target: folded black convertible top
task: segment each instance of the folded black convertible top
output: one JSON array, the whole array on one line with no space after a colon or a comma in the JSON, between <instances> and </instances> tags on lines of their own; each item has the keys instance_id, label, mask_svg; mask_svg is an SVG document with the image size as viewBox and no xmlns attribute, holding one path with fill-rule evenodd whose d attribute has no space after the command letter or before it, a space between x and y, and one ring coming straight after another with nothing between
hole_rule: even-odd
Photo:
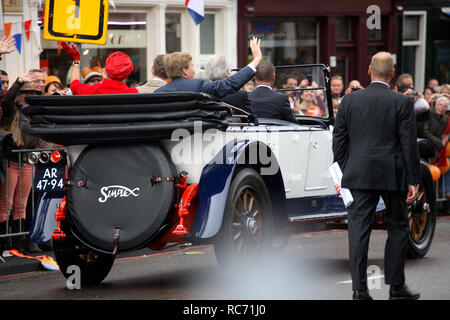
<instances>
[{"instance_id":1,"label":"folded black convertible top","mask_svg":"<svg viewBox=\"0 0 450 320\"><path fill-rule=\"evenodd\" d=\"M224 130L228 127L228 119L232 113L230 108L221 104L216 98L203 93L178 92L176 93L141 94L99 95L59 96L32 96L25 99L29 105L23 108L23 113L30 116L31 128L29 133L45 140L56 143L66 145L118 142L132 142L159 139L169 139L175 129L181 128L193 133L195 122L201 121L203 131L212 128Z\"/></svg>"}]
</instances>

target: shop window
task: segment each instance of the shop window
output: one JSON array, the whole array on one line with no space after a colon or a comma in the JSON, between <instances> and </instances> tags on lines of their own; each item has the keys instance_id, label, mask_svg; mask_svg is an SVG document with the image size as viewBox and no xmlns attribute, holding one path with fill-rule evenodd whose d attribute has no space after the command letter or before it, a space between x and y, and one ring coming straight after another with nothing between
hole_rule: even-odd
<instances>
[{"instance_id":1,"label":"shop window","mask_svg":"<svg viewBox=\"0 0 450 320\"><path fill-rule=\"evenodd\" d=\"M81 72L83 77L91 71L98 71L104 67L107 56L115 51L121 51L129 55L134 64L134 69L128 80L128 84L137 83L142 83L146 81L146 67L147 69L146 52L146 13L129 12L125 13L109 12L107 41L105 45L81 44ZM59 52L57 42L43 39L41 40L43 51L40 57L40 63L44 70L50 75L56 75L64 84L68 84L70 80L68 73L71 66L71 59L63 52Z\"/></svg>"},{"instance_id":2,"label":"shop window","mask_svg":"<svg viewBox=\"0 0 450 320\"><path fill-rule=\"evenodd\" d=\"M200 25L200 54L215 54L215 14L205 14L205 18Z\"/></svg>"},{"instance_id":3,"label":"shop window","mask_svg":"<svg viewBox=\"0 0 450 320\"><path fill-rule=\"evenodd\" d=\"M419 40L419 30L420 16L414 15L410 15L408 16L404 16L403 27L403 41Z\"/></svg>"},{"instance_id":4,"label":"shop window","mask_svg":"<svg viewBox=\"0 0 450 320\"><path fill-rule=\"evenodd\" d=\"M427 17L427 11L403 11L403 30L402 34L403 38L401 52L401 72L403 73L407 72L413 75L415 89L422 92L424 88L425 80L426 43L427 25L426 21Z\"/></svg>"},{"instance_id":5,"label":"shop window","mask_svg":"<svg viewBox=\"0 0 450 320\"><path fill-rule=\"evenodd\" d=\"M181 13L166 13L165 17L166 25L166 29L165 33L166 37L166 53L178 52L181 51Z\"/></svg>"},{"instance_id":6,"label":"shop window","mask_svg":"<svg viewBox=\"0 0 450 320\"><path fill-rule=\"evenodd\" d=\"M370 41L381 41L382 39L382 30L380 29L367 29L367 40Z\"/></svg>"},{"instance_id":7,"label":"shop window","mask_svg":"<svg viewBox=\"0 0 450 320\"><path fill-rule=\"evenodd\" d=\"M261 48L263 56L277 66L299 64L308 64L317 62L318 44L319 39L318 34L318 24L316 19L307 17L292 21L262 21L250 22L248 25L248 31L249 39L254 36L258 37L262 39Z\"/></svg>"},{"instance_id":8,"label":"shop window","mask_svg":"<svg viewBox=\"0 0 450 320\"><path fill-rule=\"evenodd\" d=\"M340 42L343 41L351 41L352 39L352 34L351 29L352 31L351 24L351 18L347 17L341 17L336 19L336 41Z\"/></svg>"},{"instance_id":9,"label":"shop window","mask_svg":"<svg viewBox=\"0 0 450 320\"><path fill-rule=\"evenodd\" d=\"M384 15L382 16L381 17L381 28L375 29L371 29L367 28L367 41L371 41L375 42L384 41L386 36L385 33L388 27L387 28L388 20L388 16Z\"/></svg>"},{"instance_id":10,"label":"shop window","mask_svg":"<svg viewBox=\"0 0 450 320\"><path fill-rule=\"evenodd\" d=\"M443 42L434 44L434 49L436 53L436 60L438 79L439 83L450 83L450 43Z\"/></svg>"}]
</instances>

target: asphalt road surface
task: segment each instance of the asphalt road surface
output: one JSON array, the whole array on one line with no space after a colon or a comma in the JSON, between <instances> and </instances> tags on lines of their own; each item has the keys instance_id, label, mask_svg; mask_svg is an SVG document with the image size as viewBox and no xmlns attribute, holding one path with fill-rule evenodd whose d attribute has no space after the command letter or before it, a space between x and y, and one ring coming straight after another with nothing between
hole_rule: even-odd
<instances>
[{"instance_id":1,"label":"asphalt road surface","mask_svg":"<svg viewBox=\"0 0 450 320\"><path fill-rule=\"evenodd\" d=\"M34 272L20 275L0 277L0 300L91 300L114 299L213 300L279 300L305 299L350 300L352 292L348 262L348 239L346 230L324 230L291 235L286 251L276 257L262 263L226 271L217 264L212 246L198 246L161 253L148 250L143 252L147 255L120 259L116 261L108 277L99 286L68 290L66 280L59 271ZM420 291L422 300L450 299L450 217L439 217L437 224L434 239L430 250L424 259L408 260L406 264L406 278L409 286ZM384 284L383 256L386 232L381 230L373 230L371 238L369 256L371 293L374 299L387 300L389 287Z\"/></svg>"}]
</instances>

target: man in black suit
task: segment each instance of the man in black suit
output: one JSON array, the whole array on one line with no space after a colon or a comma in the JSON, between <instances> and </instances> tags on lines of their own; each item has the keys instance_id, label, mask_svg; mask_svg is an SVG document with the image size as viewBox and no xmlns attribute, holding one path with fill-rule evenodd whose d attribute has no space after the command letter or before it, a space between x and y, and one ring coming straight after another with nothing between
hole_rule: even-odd
<instances>
[{"instance_id":1,"label":"man in black suit","mask_svg":"<svg viewBox=\"0 0 450 320\"><path fill-rule=\"evenodd\" d=\"M211 81L223 80L231 76L230 68L224 56L213 56L208 62L205 68L205 79ZM249 100L247 91L239 90L221 98L221 101L236 107L253 114L251 101Z\"/></svg>"},{"instance_id":2,"label":"man in black suit","mask_svg":"<svg viewBox=\"0 0 450 320\"><path fill-rule=\"evenodd\" d=\"M229 94L237 91L245 84L254 77L258 65L262 57L260 46L260 40L254 37L250 41L250 46L253 57L252 62L235 74L226 79L208 82L201 79L194 79L195 72L191 54L183 52L176 52L166 55L164 59L164 65L168 78L172 81L154 91L155 93L184 91L187 92L202 92L221 98Z\"/></svg>"},{"instance_id":3,"label":"man in black suit","mask_svg":"<svg viewBox=\"0 0 450 320\"><path fill-rule=\"evenodd\" d=\"M273 91L272 87L275 81L275 69L272 63L265 61L259 64L256 72L255 79L258 85L253 91L248 94L249 98L252 103L253 110L258 118L265 118L286 120L294 123L298 123L293 114L290 105L288 95Z\"/></svg>"},{"instance_id":4,"label":"man in black suit","mask_svg":"<svg viewBox=\"0 0 450 320\"><path fill-rule=\"evenodd\" d=\"M394 64L392 56L384 51L373 55L368 72L373 82L365 89L356 91L344 96L337 113L335 126L333 132L333 149L334 157L343 171L342 187L350 189L355 201L348 207L348 223L350 266L353 286L353 298L371 300L367 287L367 259L369 240L377 204L381 195L386 205L385 219L387 223L388 237L385 248L385 282L390 285L389 299L419 299L419 293L411 291L405 284L404 266L408 247L409 235L409 223L406 203L412 203L416 197L420 177L418 152L416 140L416 127L413 100L405 96L391 91L388 84L394 75ZM336 184L336 191L340 193L340 186Z\"/></svg>"}]
</instances>

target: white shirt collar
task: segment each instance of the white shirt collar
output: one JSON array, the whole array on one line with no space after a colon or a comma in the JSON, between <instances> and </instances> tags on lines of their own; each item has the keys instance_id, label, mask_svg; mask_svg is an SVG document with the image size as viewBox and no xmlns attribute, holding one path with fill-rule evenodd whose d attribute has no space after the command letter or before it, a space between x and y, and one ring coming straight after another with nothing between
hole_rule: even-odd
<instances>
[{"instance_id":1,"label":"white shirt collar","mask_svg":"<svg viewBox=\"0 0 450 320\"><path fill-rule=\"evenodd\" d=\"M259 87L266 87L272 90L272 87L267 85L257 85L257 87L255 89Z\"/></svg>"}]
</instances>

